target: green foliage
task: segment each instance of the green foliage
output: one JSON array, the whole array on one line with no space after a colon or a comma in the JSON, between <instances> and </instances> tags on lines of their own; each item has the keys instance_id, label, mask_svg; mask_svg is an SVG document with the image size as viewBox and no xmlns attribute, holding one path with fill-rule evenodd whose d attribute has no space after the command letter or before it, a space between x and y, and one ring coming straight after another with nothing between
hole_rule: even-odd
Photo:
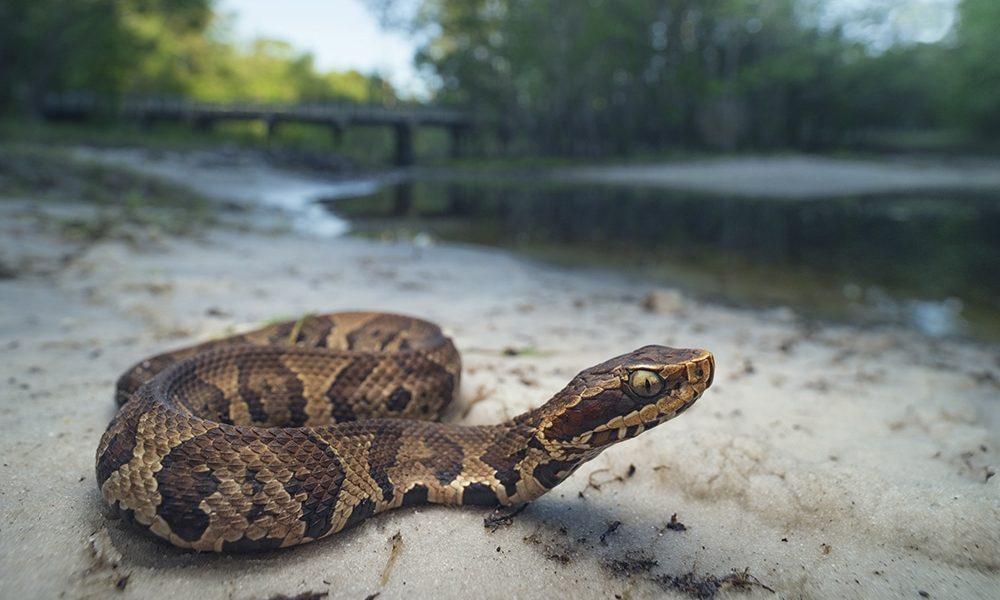
<instances>
[{"instance_id":1,"label":"green foliage","mask_svg":"<svg viewBox=\"0 0 1000 600\"><path fill-rule=\"evenodd\" d=\"M354 71L323 73L318 71L310 54L298 52L287 42L270 39L257 39L243 47L224 40L222 34L208 35L202 33L173 38L163 34L155 22L149 30L158 45L157 51L136 70L128 86L129 91L148 94L176 93L207 101L257 100L261 101L288 102L323 100L342 100L358 102L386 102L395 100L394 91L376 76L369 77Z\"/></svg>"},{"instance_id":2,"label":"green foliage","mask_svg":"<svg viewBox=\"0 0 1000 600\"><path fill-rule=\"evenodd\" d=\"M952 50L948 41L926 44L898 41L883 52L846 35L829 20L825 3L805 0L421 0L408 26L430 34L416 59L440 79L439 100L474 106L485 123L495 124L497 147L510 153L588 154L633 153L666 148L782 148L823 149L863 142L879 131L929 131L955 122L984 135L1000 124L1000 35L1000 3L995 0L963 0ZM891 8L905 8L905 0L892 0L853 15L855 29L866 23L873 30L891 30ZM367 0L381 14L398 13L405 3L392 0Z\"/></svg>"},{"instance_id":3,"label":"green foliage","mask_svg":"<svg viewBox=\"0 0 1000 600\"><path fill-rule=\"evenodd\" d=\"M37 112L47 92L83 91L113 98L126 94L161 95L183 95L205 100L305 101L330 99L363 102L395 102L394 89L381 79L356 73L322 73L316 68L311 55L296 50L284 41L260 39L242 47L230 39L225 22L212 11L212 0L77 0L65 3L59 0L3 0L0 7L0 110L16 110L22 113Z\"/></svg>"},{"instance_id":4,"label":"green foliage","mask_svg":"<svg viewBox=\"0 0 1000 600\"><path fill-rule=\"evenodd\" d=\"M808 0L366 0L385 15L405 6L416 7L411 17L394 21L426 33L416 59L437 82L437 101L473 108L481 120L479 146L489 154L610 155L661 152L665 149L832 148L891 138L885 132L930 132L953 128L937 139L954 139L955 131L989 140L1000 132L1000 1L961 0L955 30L936 44L897 43L883 52L844 36L840 28L823 21L823 2ZM36 113L46 93L81 90L115 98L127 94L187 96L208 101L251 100L290 102L324 100L395 103L396 92L382 79L355 72L323 73L310 56L279 40L232 41L230 24L213 11L213 0L3 0L0 11L0 112ZM886 0L864 18L881 27L900 0Z\"/></svg>"},{"instance_id":5,"label":"green foliage","mask_svg":"<svg viewBox=\"0 0 1000 600\"><path fill-rule=\"evenodd\" d=\"M1000 132L1000 3L995 0L962 0L958 12L958 22L955 45L948 57L948 70L943 72L946 96L941 100L951 120L978 136L994 139Z\"/></svg>"},{"instance_id":6,"label":"green foliage","mask_svg":"<svg viewBox=\"0 0 1000 600\"><path fill-rule=\"evenodd\" d=\"M600 154L674 145L709 145L732 149L742 145L807 145L825 142L834 136L834 121L812 118L828 106L825 96L815 92L834 66L842 42L835 31L825 33L802 26L795 0L775 0L765 3L742 0L692 2L684 0L577 3L560 0L426 0L420 18L435 23L440 32L421 51L417 59L434 70L442 80L441 99L473 104L500 125L500 142L516 142L514 131L525 136L544 152Z\"/></svg>"},{"instance_id":7,"label":"green foliage","mask_svg":"<svg viewBox=\"0 0 1000 600\"><path fill-rule=\"evenodd\" d=\"M202 30L210 17L209 0L130 0L82 0L74 2L62 2L58 0L5 0L0 6L0 56L4 57L0 67L0 106L15 105L26 111L37 110L45 93L77 89L116 94L124 93L134 70L154 53L149 40L134 23L155 22L159 24L158 33L168 37L181 37Z\"/></svg>"}]
</instances>

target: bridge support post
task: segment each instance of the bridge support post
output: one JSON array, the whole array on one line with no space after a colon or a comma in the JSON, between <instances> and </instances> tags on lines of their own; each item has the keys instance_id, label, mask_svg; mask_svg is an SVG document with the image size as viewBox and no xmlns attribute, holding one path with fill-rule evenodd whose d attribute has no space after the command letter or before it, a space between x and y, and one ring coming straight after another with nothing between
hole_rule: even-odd
<instances>
[{"instance_id":1,"label":"bridge support post","mask_svg":"<svg viewBox=\"0 0 1000 600\"><path fill-rule=\"evenodd\" d=\"M211 119L203 117L195 117L193 123L194 127L197 131L206 133L212 131L215 122Z\"/></svg>"},{"instance_id":2,"label":"bridge support post","mask_svg":"<svg viewBox=\"0 0 1000 600\"><path fill-rule=\"evenodd\" d=\"M266 137L268 141L272 140L275 136L277 132L277 127L279 122L278 119L272 116L270 116L265 119L266 129Z\"/></svg>"},{"instance_id":3,"label":"bridge support post","mask_svg":"<svg viewBox=\"0 0 1000 600\"><path fill-rule=\"evenodd\" d=\"M459 125L448 127L449 137L449 157L453 159L461 157L464 152L464 145L466 134L466 127Z\"/></svg>"},{"instance_id":4,"label":"bridge support post","mask_svg":"<svg viewBox=\"0 0 1000 600\"><path fill-rule=\"evenodd\" d=\"M342 145L344 132L345 127L340 123L331 123L331 132L333 140L334 145L338 147Z\"/></svg>"},{"instance_id":5,"label":"bridge support post","mask_svg":"<svg viewBox=\"0 0 1000 600\"><path fill-rule=\"evenodd\" d=\"M399 217L407 216L411 213L412 207L412 187L411 183L407 181L395 186L394 188L393 207L393 215Z\"/></svg>"},{"instance_id":6,"label":"bridge support post","mask_svg":"<svg viewBox=\"0 0 1000 600\"><path fill-rule=\"evenodd\" d=\"M407 122L402 122L394 124L395 134L395 151L394 164L397 166L409 166L414 163L413 142L413 126Z\"/></svg>"}]
</instances>

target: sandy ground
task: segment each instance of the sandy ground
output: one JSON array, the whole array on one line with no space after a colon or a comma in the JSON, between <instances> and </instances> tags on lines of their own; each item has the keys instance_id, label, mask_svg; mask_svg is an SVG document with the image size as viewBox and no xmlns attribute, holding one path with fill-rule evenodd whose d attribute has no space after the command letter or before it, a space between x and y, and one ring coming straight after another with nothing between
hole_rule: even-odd
<instances>
[{"instance_id":1,"label":"sandy ground","mask_svg":"<svg viewBox=\"0 0 1000 600\"><path fill-rule=\"evenodd\" d=\"M706 597L718 589L720 595L768 598L995 598L1000 585L1000 478L992 476L1000 460L1000 348L927 339L897 330L870 331L805 323L787 310L755 312L704 304L661 290L657 312L643 307L649 288L643 281L556 270L486 250L248 233L219 228L198 239L170 239L149 229L83 246L60 238L53 220L89 209L7 199L0 203L0 254L11 272L0 283L0 377L5 382L0 397L0 598L265 598L326 593L335 598L397 597L588 598ZM715 352L720 374L706 396L681 418L609 450L496 532L483 527L488 509L404 508L312 545L272 553L228 556L190 554L156 542L105 512L93 476L95 445L114 412L112 386L120 371L144 356L285 316L342 309L392 310L432 319L451 333L464 356L463 394L451 417L471 424L497 422L543 402L582 368L647 343L705 347Z\"/></svg>"},{"instance_id":2,"label":"sandy ground","mask_svg":"<svg viewBox=\"0 0 1000 600\"><path fill-rule=\"evenodd\" d=\"M949 163L908 158L881 161L836 159L816 156L792 156L788 157L740 157L660 164L569 168L556 173L557 178L588 182L672 188L727 195L785 198L813 198L937 190L1000 191L1000 161L984 159L955 160Z\"/></svg>"}]
</instances>

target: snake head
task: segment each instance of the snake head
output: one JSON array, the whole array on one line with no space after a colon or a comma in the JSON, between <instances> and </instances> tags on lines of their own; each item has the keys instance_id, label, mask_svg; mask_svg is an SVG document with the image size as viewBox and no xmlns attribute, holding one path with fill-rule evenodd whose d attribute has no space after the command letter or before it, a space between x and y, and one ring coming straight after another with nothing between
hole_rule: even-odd
<instances>
[{"instance_id":1,"label":"snake head","mask_svg":"<svg viewBox=\"0 0 1000 600\"><path fill-rule=\"evenodd\" d=\"M710 352L698 349L679 349L650 345L612 359L583 371L561 392L540 409L542 418L535 437L553 456L596 453L609 445L635 436L682 413L693 404L712 383L715 370L714 357Z\"/></svg>"}]
</instances>

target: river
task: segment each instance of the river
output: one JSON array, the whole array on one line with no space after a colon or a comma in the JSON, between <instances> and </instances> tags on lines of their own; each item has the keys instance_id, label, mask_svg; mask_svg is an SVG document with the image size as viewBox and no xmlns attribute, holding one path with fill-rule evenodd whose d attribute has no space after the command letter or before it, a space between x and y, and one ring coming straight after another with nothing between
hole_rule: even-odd
<instances>
[{"instance_id":1,"label":"river","mask_svg":"<svg viewBox=\"0 0 1000 600\"><path fill-rule=\"evenodd\" d=\"M353 234L385 238L431 236L448 241L492 245L570 267L607 269L633 275L638 285L676 286L693 295L737 305L767 306L787 305L805 316L874 325L890 323L910 326L930 336L963 335L995 339L1000 333L997 319L1000 279L1000 195L935 193L824 198L817 200L724 197L687 192L608 185L555 184L523 179L503 182L417 181L382 187L378 192L324 202L334 214L349 220Z\"/></svg>"},{"instance_id":2,"label":"river","mask_svg":"<svg viewBox=\"0 0 1000 600\"><path fill-rule=\"evenodd\" d=\"M136 150L103 150L86 156L111 161L187 183L213 197L257 205L256 222L266 226L279 220L292 229L317 236L351 235L426 243L436 240L493 246L566 267L619 272L634 288L675 287L694 297L751 307L787 306L808 318L851 322L867 326L902 325L932 336L965 336L990 340L1000 339L1000 193L988 190L869 193L822 197L752 197L557 179L528 174L471 176L467 173L434 171L404 175L363 175L337 179L276 168L242 153L200 152L151 156Z\"/></svg>"}]
</instances>

